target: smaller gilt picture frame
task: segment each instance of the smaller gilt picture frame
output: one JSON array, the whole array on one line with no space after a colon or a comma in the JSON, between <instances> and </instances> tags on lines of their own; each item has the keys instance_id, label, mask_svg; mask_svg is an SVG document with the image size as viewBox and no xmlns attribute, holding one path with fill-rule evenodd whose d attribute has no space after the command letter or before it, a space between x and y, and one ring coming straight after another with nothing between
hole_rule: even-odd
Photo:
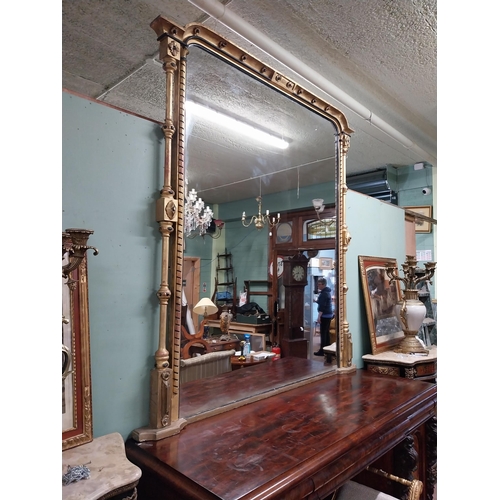
<instances>
[{"instance_id":1,"label":"smaller gilt picture frame","mask_svg":"<svg viewBox=\"0 0 500 500\"><path fill-rule=\"evenodd\" d=\"M402 297L399 279L391 283L386 271L387 264L397 269L397 260L393 258L373 256L358 256L361 283L364 297L368 328L373 356L392 349L404 339L404 334L396 306Z\"/></svg>"},{"instance_id":2,"label":"smaller gilt picture frame","mask_svg":"<svg viewBox=\"0 0 500 500\"><path fill-rule=\"evenodd\" d=\"M420 219L415 219L415 233L431 233L432 229L432 222ZM432 218L432 206L407 206L403 208L422 215L426 217Z\"/></svg>"}]
</instances>

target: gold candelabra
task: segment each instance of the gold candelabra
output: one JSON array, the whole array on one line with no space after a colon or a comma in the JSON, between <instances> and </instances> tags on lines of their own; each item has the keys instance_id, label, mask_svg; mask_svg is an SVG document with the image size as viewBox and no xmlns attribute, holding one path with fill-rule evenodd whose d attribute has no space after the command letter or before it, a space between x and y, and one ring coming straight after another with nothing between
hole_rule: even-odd
<instances>
[{"instance_id":1,"label":"gold candelabra","mask_svg":"<svg viewBox=\"0 0 500 500\"><path fill-rule=\"evenodd\" d=\"M75 281L70 278L70 273L80 265L88 249L94 249L94 255L98 255L98 251L95 247L87 245L88 238L95 231L84 229L66 229L62 234L62 257L64 261L66 255L67 258L67 263L62 265L62 277L68 279L67 283L71 288L71 284Z\"/></svg>"},{"instance_id":2,"label":"gold candelabra","mask_svg":"<svg viewBox=\"0 0 500 500\"><path fill-rule=\"evenodd\" d=\"M260 230L263 228L266 223L272 228L276 226L280 221L280 213L278 213L276 218L274 217L271 218L269 215L269 210L267 210L265 215L262 214L262 199L260 195L255 199L258 203L258 215L253 215L247 225L246 220L246 216L244 211L242 214L242 223L244 227L249 227L253 222L258 230Z\"/></svg>"},{"instance_id":3,"label":"gold candelabra","mask_svg":"<svg viewBox=\"0 0 500 500\"><path fill-rule=\"evenodd\" d=\"M404 337L394 351L408 354L411 353L422 353L426 354L429 352L422 344L417 337L418 332L426 315L426 309L424 304L419 300L418 293L417 284L425 280L432 284L431 280L434 275L436 266L436 262L428 262L424 264L426 272L417 274L417 270L422 271L417 266L417 261L415 256L407 255L405 263L401 265L404 277L397 276L397 267L389 263L386 264L385 268L391 284L396 280L400 281L404 284L403 299L397 306L403 327Z\"/></svg>"}]
</instances>

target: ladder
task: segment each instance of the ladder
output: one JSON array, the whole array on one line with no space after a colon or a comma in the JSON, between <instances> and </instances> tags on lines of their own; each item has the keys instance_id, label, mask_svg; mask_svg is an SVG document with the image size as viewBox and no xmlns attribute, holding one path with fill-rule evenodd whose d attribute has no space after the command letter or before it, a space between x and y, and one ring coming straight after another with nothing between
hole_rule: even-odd
<instances>
[{"instance_id":1,"label":"ladder","mask_svg":"<svg viewBox=\"0 0 500 500\"><path fill-rule=\"evenodd\" d=\"M234 314L236 313L237 299L237 293L236 278L234 278L234 271L232 263L232 254L227 252L227 247L224 253L217 253L217 263L215 281L214 293L211 300L220 308L227 306Z\"/></svg>"}]
</instances>

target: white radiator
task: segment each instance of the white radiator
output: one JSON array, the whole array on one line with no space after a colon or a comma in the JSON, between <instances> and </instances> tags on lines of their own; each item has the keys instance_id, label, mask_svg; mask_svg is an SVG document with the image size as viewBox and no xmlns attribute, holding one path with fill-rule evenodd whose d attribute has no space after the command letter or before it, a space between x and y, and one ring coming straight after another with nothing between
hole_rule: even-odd
<instances>
[{"instance_id":1,"label":"white radiator","mask_svg":"<svg viewBox=\"0 0 500 500\"><path fill-rule=\"evenodd\" d=\"M180 360L180 384L191 381L211 377L223 373L231 371L231 358L234 354L236 350L232 350L215 352Z\"/></svg>"}]
</instances>

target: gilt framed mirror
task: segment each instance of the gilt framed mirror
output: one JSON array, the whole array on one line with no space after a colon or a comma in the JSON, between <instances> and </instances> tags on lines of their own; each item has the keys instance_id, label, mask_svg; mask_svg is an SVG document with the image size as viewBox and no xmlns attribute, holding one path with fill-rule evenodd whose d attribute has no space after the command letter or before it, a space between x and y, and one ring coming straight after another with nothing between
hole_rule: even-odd
<instances>
[{"instance_id":1,"label":"gilt framed mirror","mask_svg":"<svg viewBox=\"0 0 500 500\"><path fill-rule=\"evenodd\" d=\"M62 278L62 451L90 442L93 438L90 357L90 341L88 299L87 264L87 258L84 257L80 265L67 276ZM65 253L62 260L63 268L68 262L68 254Z\"/></svg>"},{"instance_id":2,"label":"gilt framed mirror","mask_svg":"<svg viewBox=\"0 0 500 500\"><path fill-rule=\"evenodd\" d=\"M291 193L316 185L325 185L323 174L328 171L331 188L325 197L327 202L335 205L336 223L335 227L337 283L337 368L341 371L350 367L352 362L352 344L346 312L345 253L350 238L345 223L345 162L352 132L343 113L289 78L209 29L201 25L179 26L160 15L151 24L158 37L166 82L166 111L163 129L165 137L165 159L162 189L157 204L156 214L162 239L161 283L158 295L160 306L160 327L154 368L151 372L150 415L149 429L135 431L134 438L138 440L157 439L177 433L186 423L181 416L179 379L182 293L182 270L184 242L184 200L188 189L194 188L202 194L205 202L222 206L241 201L241 192L245 191L247 200L274 195L271 212L290 209ZM282 147L256 146L240 136L241 129L248 126L264 131L282 142ZM194 119L194 115L209 112L225 116L225 121L233 124L223 130L212 124ZM249 231L241 225L241 213L237 213L232 238L238 238L238 231ZM235 168L230 170L224 169L223 179L219 168L229 155ZM261 259L263 272L267 276L267 255ZM268 231L256 233L256 238L268 239ZM218 141L219 148L208 148L207 143ZM309 144L307 148L299 146L304 136ZM213 176L220 178L216 186L210 181ZM320 152L316 157L311 156L310 149ZM203 164L201 171L197 170L196 164Z\"/></svg>"}]
</instances>

